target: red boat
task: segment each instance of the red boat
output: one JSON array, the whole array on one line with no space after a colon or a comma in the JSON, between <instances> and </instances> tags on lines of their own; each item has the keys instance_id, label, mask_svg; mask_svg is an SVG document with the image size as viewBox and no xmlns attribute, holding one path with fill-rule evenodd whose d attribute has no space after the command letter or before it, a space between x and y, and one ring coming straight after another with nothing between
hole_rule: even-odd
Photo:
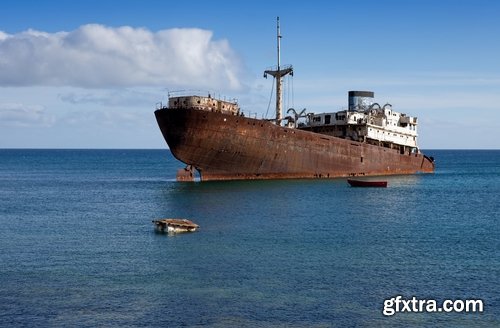
<instances>
[{"instance_id":1,"label":"red boat","mask_svg":"<svg viewBox=\"0 0 500 328\"><path fill-rule=\"evenodd\" d=\"M369 181L361 180L347 179L347 182L353 187L381 187L383 188L387 187L387 181Z\"/></svg>"}]
</instances>

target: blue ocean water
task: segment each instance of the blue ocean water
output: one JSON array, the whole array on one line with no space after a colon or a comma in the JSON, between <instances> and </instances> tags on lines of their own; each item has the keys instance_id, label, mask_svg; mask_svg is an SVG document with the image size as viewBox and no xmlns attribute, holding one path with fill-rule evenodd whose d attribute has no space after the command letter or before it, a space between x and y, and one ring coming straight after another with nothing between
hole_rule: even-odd
<instances>
[{"instance_id":1,"label":"blue ocean water","mask_svg":"<svg viewBox=\"0 0 500 328\"><path fill-rule=\"evenodd\" d=\"M426 153L437 158L436 174L388 177L389 188L350 188L344 179L312 180L179 183L175 181L176 170L183 166L165 150L0 150L0 326L24 326L107 326L177 327L182 326L234 327L368 327L407 326L486 327L500 326L500 151L458 150L431 150ZM398 313L386 318L382 313L384 300L398 295L428 299L483 299L485 313ZM154 232L151 220L164 217L187 217L201 225L200 231L190 234L169 235Z\"/></svg>"}]
</instances>

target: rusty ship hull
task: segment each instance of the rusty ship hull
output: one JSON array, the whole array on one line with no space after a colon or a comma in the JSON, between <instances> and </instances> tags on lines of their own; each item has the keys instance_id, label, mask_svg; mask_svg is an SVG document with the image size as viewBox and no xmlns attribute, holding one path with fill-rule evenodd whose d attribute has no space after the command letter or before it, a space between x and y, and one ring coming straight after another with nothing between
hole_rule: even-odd
<instances>
[{"instance_id":1,"label":"rusty ship hull","mask_svg":"<svg viewBox=\"0 0 500 328\"><path fill-rule=\"evenodd\" d=\"M399 150L298 129L284 127L274 124L269 121L190 108L163 108L155 111L155 115L162 134L175 158L197 170L202 181L217 180L280 179L305 178L334 178L339 177L430 173L434 171L434 164L432 159L420 153L409 153L401 154Z\"/></svg>"}]
</instances>

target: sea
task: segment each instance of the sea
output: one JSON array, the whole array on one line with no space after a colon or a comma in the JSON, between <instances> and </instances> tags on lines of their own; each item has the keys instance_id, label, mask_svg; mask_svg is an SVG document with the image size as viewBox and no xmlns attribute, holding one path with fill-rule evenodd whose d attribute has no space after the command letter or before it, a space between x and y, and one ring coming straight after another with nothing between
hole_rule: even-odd
<instances>
[{"instance_id":1,"label":"sea","mask_svg":"<svg viewBox=\"0 0 500 328\"><path fill-rule=\"evenodd\" d=\"M174 159L168 150L88 150L2 149L0 153L0 327L435 327L500 327L500 150L427 150L426 154L436 159L436 173L386 177L388 188L352 188L345 179L206 182L175 182L176 171L184 165ZM460 311L446 312L420 311L402 306L391 315L383 315L386 301L397 298L404 300L435 300L439 306L446 300L482 300L484 307L481 313ZM155 232L152 221L160 218L188 218L201 226L195 233L173 234Z\"/></svg>"}]
</instances>

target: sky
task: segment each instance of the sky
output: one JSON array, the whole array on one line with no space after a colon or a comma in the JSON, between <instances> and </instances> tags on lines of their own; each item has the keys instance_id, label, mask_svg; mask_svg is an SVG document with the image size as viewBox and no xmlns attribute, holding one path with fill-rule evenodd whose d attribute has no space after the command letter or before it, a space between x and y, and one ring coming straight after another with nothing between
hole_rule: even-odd
<instances>
[{"instance_id":1,"label":"sky","mask_svg":"<svg viewBox=\"0 0 500 328\"><path fill-rule=\"evenodd\" d=\"M425 149L500 149L500 15L500 1L475 0L329 1L181 1L131 0L43 1L3 0L0 4L0 148L168 148L153 117L157 103L168 101L168 91L191 90L237 100L242 110L258 117L270 116L274 109L268 110L273 85L272 80L263 78L263 71L276 64L276 17L280 16L281 34L281 64L293 64L294 76L285 79L285 109L291 107L317 113L338 111L347 107L347 93L351 90L366 90L375 92L375 101L381 104L390 103L394 110L418 117L419 147Z\"/></svg>"}]
</instances>

